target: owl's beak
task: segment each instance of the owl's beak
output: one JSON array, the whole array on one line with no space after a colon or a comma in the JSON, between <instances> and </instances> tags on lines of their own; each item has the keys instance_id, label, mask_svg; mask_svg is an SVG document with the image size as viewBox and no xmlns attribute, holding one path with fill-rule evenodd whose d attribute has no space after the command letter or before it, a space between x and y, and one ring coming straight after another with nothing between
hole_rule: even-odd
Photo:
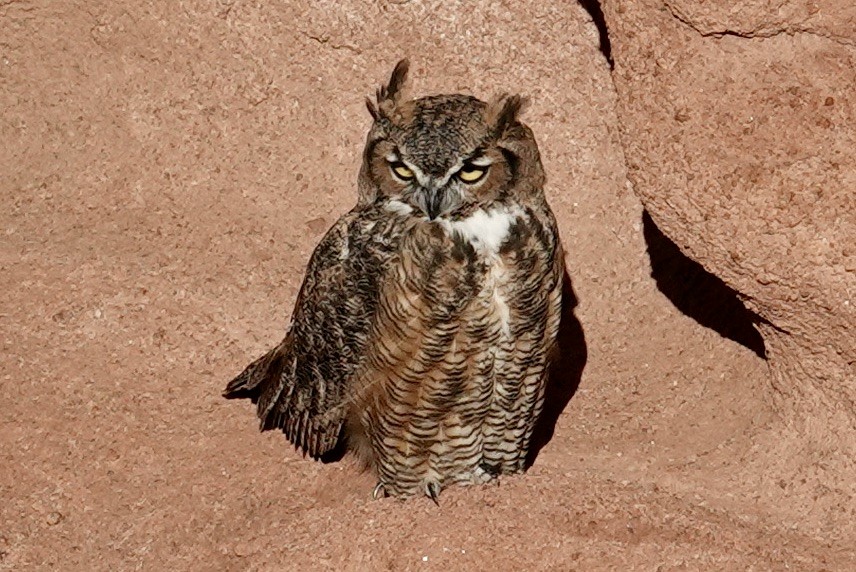
<instances>
[{"instance_id":1,"label":"owl's beak","mask_svg":"<svg viewBox=\"0 0 856 572\"><path fill-rule=\"evenodd\" d=\"M426 213L430 220L434 220L441 214L443 205L443 189L428 189L426 193L425 201L426 205Z\"/></svg>"},{"instance_id":2,"label":"owl's beak","mask_svg":"<svg viewBox=\"0 0 856 572\"><path fill-rule=\"evenodd\" d=\"M447 185L445 180L428 179L427 181L419 181L424 184L420 184L415 190L415 201L418 205L421 211L427 215L428 219L432 221L454 209L458 201L454 191Z\"/></svg>"}]
</instances>

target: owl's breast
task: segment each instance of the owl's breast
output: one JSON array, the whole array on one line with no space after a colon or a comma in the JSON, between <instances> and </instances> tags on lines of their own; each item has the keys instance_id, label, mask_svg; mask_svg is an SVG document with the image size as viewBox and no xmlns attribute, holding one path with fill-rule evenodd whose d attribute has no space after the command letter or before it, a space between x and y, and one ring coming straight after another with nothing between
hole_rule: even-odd
<instances>
[{"instance_id":1,"label":"owl's breast","mask_svg":"<svg viewBox=\"0 0 856 572\"><path fill-rule=\"evenodd\" d=\"M515 256L509 256L509 247L516 243L522 224L526 222L527 214L519 205L502 205L486 209L480 209L459 220L443 220L439 222L453 242L459 241L469 245L479 271L478 287L468 309L462 317L465 321L476 325L494 345L512 337L514 314L511 309L516 295L515 274Z\"/></svg>"},{"instance_id":2,"label":"owl's breast","mask_svg":"<svg viewBox=\"0 0 856 572\"><path fill-rule=\"evenodd\" d=\"M464 216L429 220L396 203L386 207L405 228L396 261L389 264L374 330L376 342L357 383L354 411L356 430L370 439L368 459L392 494L411 494L427 483L477 482L485 464L507 474L521 469L542 394L544 367L552 330L548 328L549 276L553 251L544 242L555 234L539 222L537 210L518 204L495 204Z\"/></svg>"}]
</instances>

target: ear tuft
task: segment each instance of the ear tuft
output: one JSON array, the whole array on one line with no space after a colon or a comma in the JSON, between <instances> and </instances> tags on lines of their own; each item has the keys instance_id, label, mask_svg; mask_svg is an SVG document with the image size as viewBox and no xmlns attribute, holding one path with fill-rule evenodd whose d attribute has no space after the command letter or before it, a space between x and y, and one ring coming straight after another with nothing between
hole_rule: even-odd
<instances>
[{"instance_id":1,"label":"ear tuft","mask_svg":"<svg viewBox=\"0 0 856 572\"><path fill-rule=\"evenodd\" d=\"M493 99L488 106L487 119L497 137L501 136L511 125L517 121L519 115L528 102L526 98L516 94L515 95L501 94Z\"/></svg>"},{"instance_id":2,"label":"ear tuft","mask_svg":"<svg viewBox=\"0 0 856 572\"><path fill-rule=\"evenodd\" d=\"M406 57L397 63L390 77L388 84L377 89L376 96L376 106L372 104L370 100L366 103L369 105L369 111L376 120L381 116L388 117L401 99L402 99L409 69L409 60Z\"/></svg>"},{"instance_id":3,"label":"ear tuft","mask_svg":"<svg viewBox=\"0 0 856 572\"><path fill-rule=\"evenodd\" d=\"M370 97L366 97L365 103L368 110L373 119L376 121L379 119L379 113L374 101Z\"/></svg>"},{"instance_id":4,"label":"ear tuft","mask_svg":"<svg viewBox=\"0 0 856 572\"><path fill-rule=\"evenodd\" d=\"M391 75L389 83L386 89L386 98L394 100L398 100L406 81L409 69L409 60L406 57L397 63Z\"/></svg>"}]
</instances>

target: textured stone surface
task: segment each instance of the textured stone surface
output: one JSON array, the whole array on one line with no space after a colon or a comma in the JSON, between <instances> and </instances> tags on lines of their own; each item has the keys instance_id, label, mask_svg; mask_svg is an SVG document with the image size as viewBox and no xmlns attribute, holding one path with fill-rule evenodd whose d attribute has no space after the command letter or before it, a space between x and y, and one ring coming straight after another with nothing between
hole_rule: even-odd
<instances>
[{"instance_id":1,"label":"textured stone surface","mask_svg":"<svg viewBox=\"0 0 856 572\"><path fill-rule=\"evenodd\" d=\"M635 190L659 226L695 260L740 292L748 307L759 315L776 387L785 394L780 406L799 411L794 418L831 415L849 419L856 428L856 170L851 159L856 153L856 7L844 0L813 3L793 2L703 2L604 2L616 63L614 78L619 97L618 109L629 175Z\"/></svg>"},{"instance_id":2,"label":"textured stone surface","mask_svg":"<svg viewBox=\"0 0 856 572\"><path fill-rule=\"evenodd\" d=\"M713 36L729 34L750 38L755 37L762 38L785 34L792 35L805 33L826 38L845 45L856 46L856 6L846 0L806 1L788 1L774 0L741 2L673 0L663 2L662 6L677 19L695 29L703 36Z\"/></svg>"},{"instance_id":3,"label":"textured stone surface","mask_svg":"<svg viewBox=\"0 0 856 572\"><path fill-rule=\"evenodd\" d=\"M597 48L598 33L575 3L329 2L166 1L139 3L0 0L0 317L0 570L482 570L855 569L853 508L833 456L793 479L763 455L805 447L799 437L785 433L771 405L766 364L739 334L726 339L676 309L650 276L647 249L658 267L680 256L646 225L639 201L626 184L612 82ZM219 397L225 381L282 335L310 251L328 226L353 204L359 156L369 119L362 102L403 54L412 57L415 93L463 90L485 97L504 90L520 91L533 99L525 115L540 144L579 305L576 310L588 346L569 349L587 358L579 386L529 473L493 487L446 490L439 509L429 502L370 501L372 482L349 461L324 466L301 458L276 434L259 435L251 408Z\"/></svg>"},{"instance_id":4,"label":"textured stone surface","mask_svg":"<svg viewBox=\"0 0 856 572\"><path fill-rule=\"evenodd\" d=\"M856 194L856 90L856 11L851 2L672 2L608 0L602 3L612 42L617 111L629 180L658 228L694 260L735 290L756 316L770 366L770 384L765 391L776 406L777 420L767 427L775 437L743 456L745 476L765 474L791 489L806 513L829 519L840 532L852 521L856 448Z\"/></svg>"}]
</instances>

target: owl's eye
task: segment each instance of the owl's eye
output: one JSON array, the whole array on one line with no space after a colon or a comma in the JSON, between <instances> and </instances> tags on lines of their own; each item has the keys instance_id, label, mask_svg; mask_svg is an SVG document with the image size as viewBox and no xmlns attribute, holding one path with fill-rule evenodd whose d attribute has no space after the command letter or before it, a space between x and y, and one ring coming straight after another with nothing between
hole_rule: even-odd
<instances>
[{"instance_id":1,"label":"owl's eye","mask_svg":"<svg viewBox=\"0 0 856 572\"><path fill-rule=\"evenodd\" d=\"M457 176L463 183L472 184L483 178L487 170L487 166L483 167L471 164L466 164L457 172Z\"/></svg>"},{"instance_id":2,"label":"owl's eye","mask_svg":"<svg viewBox=\"0 0 856 572\"><path fill-rule=\"evenodd\" d=\"M389 164L392 171L396 177L403 181L409 181L413 179L415 175L411 169L407 167L404 163L398 162L394 162Z\"/></svg>"}]
</instances>

